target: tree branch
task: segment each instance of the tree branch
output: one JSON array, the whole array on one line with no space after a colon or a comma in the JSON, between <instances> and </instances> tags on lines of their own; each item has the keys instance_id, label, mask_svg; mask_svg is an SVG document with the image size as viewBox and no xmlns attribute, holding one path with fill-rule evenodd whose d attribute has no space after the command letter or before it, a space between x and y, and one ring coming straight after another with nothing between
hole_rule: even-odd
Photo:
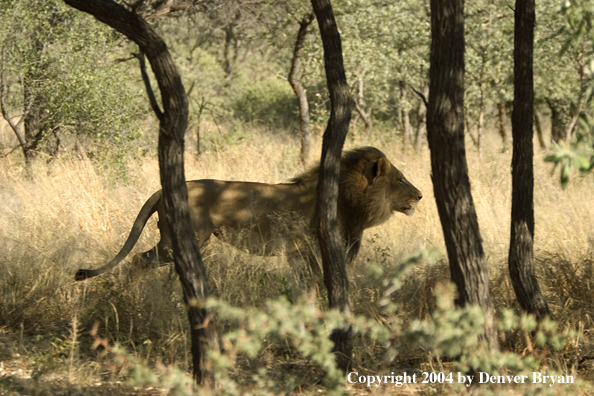
<instances>
[{"instance_id":1,"label":"tree branch","mask_svg":"<svg viewBox=\"0 0 594 396\"><path fill-rule=\"evenodd\" d=\"M411 84L410 87L422 100L426 108L428 107L428 102L424 95L420 92L415 89Z\"/></svg>"},{"instance_id":2,"label":"tree branch","mask_svg":"<svg viewBox=\"0 0 594 396\"><path fill-rule=\"evenodd\" d=\"M150 81L146 69L144 58L144 54L141 50L139 53L132 53L132 55L138 59L142 77L147 93L151 107L160 121L163 117L163 113L160 108L158 104L150 83Z\"/></svg>"}]
</instances>

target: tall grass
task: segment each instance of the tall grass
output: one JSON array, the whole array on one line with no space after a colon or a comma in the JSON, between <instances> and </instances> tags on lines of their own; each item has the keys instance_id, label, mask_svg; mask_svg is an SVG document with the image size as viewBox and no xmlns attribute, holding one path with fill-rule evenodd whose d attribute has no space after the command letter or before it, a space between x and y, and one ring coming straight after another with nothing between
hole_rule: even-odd
<instances>
[{"instance_id":1,"label":"tall grass","mask_svg":"<svg viewBox=\"0 0 594 396\"><path fill-rule=\"evenodd\" d=\"M50 162L41 157L26 171L18 153L0 159L0 347L0 359L25 354L32 357L32 364L40 375L56 370L65 355L81 363L69 366L70 379L85 384L99 380L118 380L122 374L108 369L103 357L89 348L93 340L87 333L97 321L101 337L117 342L143 359L157 359L186 370L189 364L186 317L181 290L166 268L138 274L129 273L126 262L111 273L90 281L74 282L73 275L78 268L93 268L104 265L119 251L142 204L159 186L158 161L150 155L129 166L129 184L123 184L105 174L100 174L92 162L67 152ZM443 258L436 266L418 265L403 282L403 287L394 298L403 322L427 318L435 306L434 293L438 284L448 282L449 276L442 233L433 194L428 148L418 154L402 151L399 139L387 131L367 140L364 136L349 137L346 149L368 144L380 148L424 195L413 217L397 214L384 225L366 231L360 256L349 270L351 298L355 312L379 321L384 320L379 305L383 280L368 275L379 264L387 276L410 254L434 247ZM535 153L535 210L536 222L535 255L537 275L553 313L562 328L578 329L586 334L594 330L592 301L594 246L594 206L592 202L594 176L573 179L565 191L550 173L550 166L542 162L544 153ZM506 269L509 240L511 189L511 151L501 152L496 136L487 136L480 156L469 143L467 155L473 195L489 267L497 308L518 308ZM197 159L189 142L186 158L186 179L211 178L275 183L285 181L304 170L298 163L299 151L297 139L253 127L244 140L232 145L213 145ZM308 292L298 269L291 268L283 257L262 258L247 255L214 240L204 253L212 293L220 299L238 307L262 307L266 301L283 296L293 300ZM359 339L354 364L372 371L382 359L380 346ZM132 254L150 249L159 239L155 218L150 221ZM264 362L290 360L293 352L272 346L259 357ZM238 363L233 375L249 377L249 362ZM1 135L6 145L12 140L6 127ZM406 365L418 355L411 350ZM319 151L312 152L311 161L318 157ZM225 331L227 323L220 323L220 331Z\"/></svg>"}]
</instances>

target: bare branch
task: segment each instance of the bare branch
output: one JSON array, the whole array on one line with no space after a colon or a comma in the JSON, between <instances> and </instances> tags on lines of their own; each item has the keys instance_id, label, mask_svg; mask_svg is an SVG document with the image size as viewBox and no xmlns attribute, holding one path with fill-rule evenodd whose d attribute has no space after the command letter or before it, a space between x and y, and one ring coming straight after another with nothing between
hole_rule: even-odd
<instances>
[{"instance_id":1,"label":"bare branch","mask_svg":"<svg viewBox=\"0 0 594 396\"><path fill-rule=\"evenodd\" d=\"M141 50L138 54L134 53L132 55L138 59L142 76L145 86L151 107L160 121L163 117L163 113L160 108L151 87L149 78L146 69L144 58L144 54Z\"/></svg>"},{"instance_id":2,"label":"bare branch","mask_svg":"<svg viewBox=\"0 0 594 396\"><path fill-rule=\"evenodd\" d=\"M191 85L186 94L186 96L188 96L189 97L192 92L195 85L195 81L193 81Z\"/></svg>"},{"instance_id":3,"label":"bare branch","mask_svg":"<svg viewBox=\"0 0 594 396\"><path fill-rule=\"evenodd\" d=\"M428 107L428 102L424 95L420 92L418 91L411 85L410 87L422 100L426 108Z\"/></svg>"},{"instance_id":4,"label":"bare branch","mask_svg":"<svg viewBox=\"0 0 594 396\"><path fill-rule=\"evenodd\" d=\"M116 64L126 62L135 58L138 58L135 56L130 56L132 57L122 58L118 58L114 60L115 65Z\"/></svg>"},{"instance_id":5,"label":"bare branch","mask_svg":"<svg viewBox=\"0 0 594 396\"><path fill-rule=\"evenodd\" d=\"M16 150L22 147L20 144L18 145L13 147L6 153L0 154L0 158L5 158L9 156L11 154Z\"/></svg>"}]
</instances>

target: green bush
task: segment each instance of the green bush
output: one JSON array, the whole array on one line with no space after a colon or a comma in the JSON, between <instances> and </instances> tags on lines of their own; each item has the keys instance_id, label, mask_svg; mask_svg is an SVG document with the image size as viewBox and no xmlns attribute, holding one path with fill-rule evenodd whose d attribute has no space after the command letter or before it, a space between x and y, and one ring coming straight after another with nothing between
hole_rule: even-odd
<instances>
[{"instance_id":1,"label":"green bush","mask_svg":"<svg viewBox=\"0 0 594 396\"><path fill-rule=\"evenodd\" d=\"M39 129L44 135L37 150L42 150L51 139L59 139L64 149L75 147L107 168L125 170L125 163L133 153L134 143L142 134L141 121L149 111L147 96L139 83L140 77L137 63L116 61L128 57L129 50L117 46L121 38L110 28L88 15L75 10L56 0L46 1L35 0L27 2L8 1L0 25L0 38L2 42L3 72L6 88L5 101L11 115L18 115L32 103L42 124Z\"/></svg>"},{"instance_id":2,"label":"green bush","mask_svg":"<svg viewBox=\"0 0 594 396\"><path fill-rule=\"evenodd\" d=\"M272 127L288 127L297 125L298 121L298 102L288 82L280 80L276 78L272 78L258 82L248 87L242 95L234 102L234 112L236 117L246 122L259 122L270 125Z\"/></svg>"},{"instance_id":3,"label":"green bush","mask_svg":"<svg viewBox=\"0 0 594 396\"><path fill-rule=\"evenodd\" d=\"M261 394L285 394L295 392L303 381L304 372L294 368L283 374L283 380L279 381L278 372L271 367L248 364L249 373L238 377L236 367L239 361L256 361L268 349L283 345L284 351L305 364L309 373L316 372L326 394L344 394L349 373L342 373L336 366L330 338L331 329L351 327L358 340L365 338L384 350L387 356L397 356L405 345L424 350L429 360L448 358L453 360L447 367L439 366L446 379L425 385L433 388L447 386L454 390L466 386L458 380L459 375L474 371L496 375L529 375L533 372L540 372L548 351L561 351L569 341L575 342L577 333L570 331L563 335L558 332L556 323L548 319L539 324L530 316L518 316L510 310L502 310L496 321L500 333L511 335L517 333L531 339L530 353L519 354L509 350L491 351L482 335L486 319L482 309L476 306L454 308L454 285L445 285L436 289L437 307L428 320L417 320L405 325L398 318L399 307L392 302L392 295L402 287L401 279L417 264L431 261L435 253L428 251L411 257L395 269L394 277L384 277L380 266L371 266L368 276L383 280L383 297L380 302L385 320L383 324L367 317L341 313L335 310L321 311L306 297L293 304L283 297L267 303L263 309L255 308L235 307L223 301L211 299L206 304L208 309L215 314L220 328L223 323L228 330L220 338L222 349L208 351L206 367L214 374L222 395ZM156 385L169 390L173 394L186 394L190 387L189 376L171 367L157 375L143 363L129 357L129 384L138 387ZM361 375L374 380L378 374L387 374L392 370L387 359L385 369L368 376L358 365ZM546 374L557 375L568 368L557 367L549 360ZM489 391L489 385L482 385L484 393ZM417 383L421 383L422 378L417 371ZM357 387L366 387L360 381ZM532 392L529 388L521 391Z\"/></svg>"}]
</instances>

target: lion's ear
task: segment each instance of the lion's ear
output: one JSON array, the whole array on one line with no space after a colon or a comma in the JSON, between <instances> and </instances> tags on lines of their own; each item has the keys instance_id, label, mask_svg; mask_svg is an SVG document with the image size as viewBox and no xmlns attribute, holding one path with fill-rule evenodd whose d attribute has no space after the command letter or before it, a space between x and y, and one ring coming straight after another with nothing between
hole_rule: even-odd
<instances>
[{"instance_id":1,"label":"lion's ear","mask_svg":"<svg viewBox=\"0 0 594 396\"><path fill-rule=\"evenodd\" d=\"M374 168L375 173L374 178L374 182L380 177L385 176L390 172L391 168L391 163L385 157L381 157L377 162L375 167Z\"/></svg>"}]
</instances>

